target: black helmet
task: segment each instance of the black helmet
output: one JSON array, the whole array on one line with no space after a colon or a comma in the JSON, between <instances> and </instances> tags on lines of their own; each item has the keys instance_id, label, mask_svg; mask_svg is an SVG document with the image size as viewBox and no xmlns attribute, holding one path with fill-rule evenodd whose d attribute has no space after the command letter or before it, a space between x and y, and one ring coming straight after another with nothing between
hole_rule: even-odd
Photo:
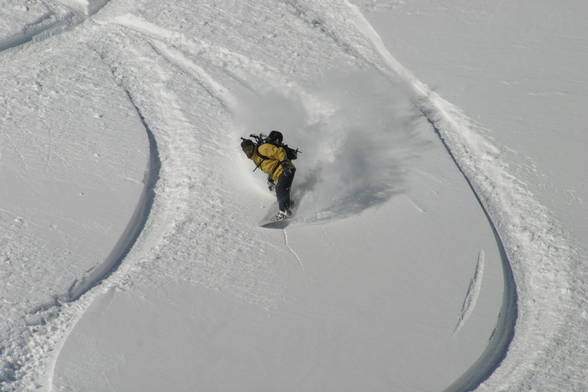
<instances>
[{"instance_id":1,"label":"black helmet","mask_svg":"<svg viewBox=\"0 0 588 392\"><path fill-rule=\"evenodd\" d=\"M282 143L283 137L282 133L281 132L276 130L272 130L269 134L267 138L268 142L279 145Z\"/></svg>"}]
</instances>

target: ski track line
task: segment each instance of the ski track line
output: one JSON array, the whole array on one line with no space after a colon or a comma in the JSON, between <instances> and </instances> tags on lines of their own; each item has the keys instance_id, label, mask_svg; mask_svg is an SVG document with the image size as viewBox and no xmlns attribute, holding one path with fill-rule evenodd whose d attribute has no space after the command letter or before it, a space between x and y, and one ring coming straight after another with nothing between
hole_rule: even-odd
<instances>
[{"instance_id":1,"label":"ski track line","mask_svg":"<svg viewBox=\"0 0 588 392\"><path fill-rule=\"evenodd\" d=\"M288 237L287 230L285 227L282 231L283 231L284 241L285 245L290 253L294 256L302 270L304 273L305 269L302 260L294 249L290 246Z\"/></svg>"},{"instance_id":2,"label":"ski track line","mask_svg":"<svg viewBox=\"0 0 588 392\"><path fill-rule=\"evenodd\" d=\"M272 88L277 88L283 92L290 92L300 97L300 101L310 115L321 116L322 112L331 109L312 94L308 93L306 89L293 80L286 77L277 69L266 63L252 59L244 55L230 50L224 47L213 44L201 39L189 38L180 32L172 31L159 26L132 14L125 14L106 21L98 22L102 24L114 24L127 28L145 36L165 42L168 48L184 51L205 61L221 70L247 90L256 94L259 90L263 91ZM256 80L251 80L253 75Z\"/></svg>"},{"instance_id":3,"label":"ski track line","mask_svg":"<svg viewBox=\"0 0 588 392\"><path fill-rule=\"evenodd\" d=\"M120 263L123 259L117 260L117 256L113 256L102 268L99 268L80 282L75 282L67 296L71 300L77 300L85 293L109 276ZM170 57L170 50L162 50L160 45L160 54L164 53L164 56L169 60L175 60L175 63L188 68L190 73L197 76L195 77L200 81L205 80L209 87L207 91L211 91L210 86L214 86L212 90L217 92L217 94L211 93L211 95L218 97L220 89L216 88L215 84L211 82L207 74L199 67L192 63L188 62L185 58L181 57L176 53L172 53ZM143 118L137 105L133 99L131 94L127 88L125 90L142 121L146 125L145 119ZM41 311L41 312L46 313L49 311L54 311L53 307L59 309L61 304L57 299L56 303L45 308L40 308L37 312ZM136 216L145 216L145 211L143 207L138 207L135 213ZM141 226L141 225L130 224L132 225L126 230L135 233L136 227ZM344 44L344 50L353 52L353 47ZM299 257L298 257L294 251L293 254L297 259L302 268L304 268ZM287 235L284 231L285 240L287 245L292 253L292 249L288 245ZM331 33L328 35L337 41L337 37ZM30 39L25 40L21 44L33 39L31 35ZM124 246L123 244L117 244L116 248ZM84 312L77 312L79 318ZM64 342L66 339L57 339L57 341ZM133 238L134 234L129 233L128 236ZM49 30L44 30L38 34L40 34ZM68 23L73 27L74 23ZM110 281L108 286L113 285ZM134 230L129 228L135 226ZM57 336L57 333L53 338L54 340ZM119 249L114 252L121 252ZM284 84L282 80L279 84ZM337 42L341 44L342 40ZM294 2L290 2L288 3L295 4ZM55 356L56 359L58 352ZM82 23L80 22L76 23L77 24ZM313 25L315 25L313 20ZM143 202L138 203L142 204Z\"/></svg>"},{"instance_id":4,"label":"ski track line","mask_svg":"<svg viewBox=\"0 0 588 392\"><path fill-rule=\"evenodd\" d=\"M237 109L237 99L223 86L219 83L209 74L202 68L187 58L183 53L164 44L159 41L151 42L153 48L156 53L166 60L172 65L193 78L199 84L228 111Z\"/></svg>"},{"instance_id":5,"label":"ski track line","mask_svg":"<svg viewBox=\"0 0 588 392\"><path fill-rule=\"evenodd\" d=\"M201 39L188 38L180 32L172 31L159 26L132 14L125 14L114 18L109 21L100 23L110 23L122 26L148 37L157 39L166 42L172 47L182 49L226 71L250 91L256 90L247 84L242 75L244 69L253 70L257 71L258 75L265 78L269 74L272 78L277 80L281 77L278 71L267 64L251 59L244 55L232 51L228 49L208 42Z\"/></svg>"},{"instance_id":6,"label":"ski track line","mask_svg":"<svg viewBox=\"0 0 588 392\"><path fill-rule=\"evenodd\" d=\"M471 315L474 309L480 294L482 286L485 263L485 253L483 249L479 252L474 274L469 284L460 313L458 321L453 334L456 335L463 327Z\"/></svg>"},{"instance_id":7,"label":"ski track line","mask_svg":"<svg viewBox=\"0 0 588 392\"><path fill-rule=\"evenodd\" d=\"M508 246L510 259L521 285L529 285L529 279L537 279L541 288L548 287L545 293L536 293L532 286L522 287L520 293L527 297L536 297L537 306L527 308L525 316L518 321L517 330L523 335L511 341L509 357L517 354L524 358L524 345L533 344L545 346L541 340L533 338L533 327L545 319L537 315L543 304L557 314L557 305L568 297L562 297L565 288L555 282L545 282L551 275L544 277L536 276L553 266L545 264L542 270L534 274L528 260L543 260L545 254L552 255L557 260L565 260L570 257L570 251L563 234L556 229L547 232L542 223L549 214L503 166L498 166L499 151L479 134L480 129L457 108L433 92L394 59L370 24L356 7L346 1L342 4L352 16L346 23L352 23L363 36L354 36L361 44L348 43L333 31L328 29L320 19L307 20L313 28L319 27L349 54L370 64L390 77L402 76L413 87L418 105L450 152L454 152L452 157L470 183L480 202L499 225L500 231ZM97 290L91 290L71 304L57 302L51 309L40 309L39 322L31 327L32 335L47 327L46 341L38 342L45 350L58 342L64 342L63 337L91 302ZM164 234L173 228L173 221L163 228L160 223L150 224L152 218L150 214L143 230L139 235L121 267L112 273L108 281L102 281L101 291L123 284L127 273L156 249ZM171 150L182 152L183 141L182 136L167 135L163 136L157 136L170 151L160 152L169 156L172 166L182 170L180 160ZM0 50L10 49L51 36L60 26L46 20L47 28L21 40L13 40L14 45L4 47L0 43ZM499 375L491 376L502 360L492 368L475 372L467 382L468 388L475 388L489 376L488 389L491 381L502 386ZM168 211L175 202L168 200L162 201L156 196L151 212L172 218L177 213ZM161 176L172 183L176 182L174 191L164 190L167 197L184 186L173 173L172 167L162 167ZM515 363L505 363L506 369L502 372L514 382L526 370ZM178 125L173 116L181 113L178 107L171 104L169 114L163 109L163 117ZM307 18L307 10L296 1L285 1L296 9L301 17ZM57 333L48 327L59 317L60 329ZM22 369L35 373L30 367L39 364L38 358L34 363L26 363ZM131 88L125 87L125 91L132 100L136 100ZM463 390L465 384L461 383L450 390ZM153 126L154 133L166 127ZM38 353L30 353L23 358L35 357ZM133 101L134 108L140 108L141 104ZM164 79L166 72L157 67ZM168 92L168 97L173 102L174 97ZM531 207L521 207L530 201ZM516 292L514 295L515 303L509 305L516 307ZM555 293L552 286L562 290ZM514 316L502 313L502 317ZM506 355L504 351L495 355ZM551 321L550 326L558 323ZM530 217L525 216L530 211Z\"/></svg>"},{"instance_id":8,"label":"ski track line","mask_svg":"<svg viewBox=\"0 0 588 392\"><path fill-rule=\"evenodd\" d=\"M155 59L154 64L149 64L159 76L162 86L151 86L162 95L161 101L166 102L165 107L160 105L159 110L163 116L163 123L156 121L154 126L148 121L141 108L141 93L133 93L133 88L125 84L126 77L124 67L112 66L101 56L103 60L111 69L114 78L127 95L145 128L149 138L156 163L150 175L153 192L152 209L139 209L148 213L148 218L141 226L138 239L135 244L129 243L130 251L122 255L119 260L106 275L84 286L86 290L74 299L79 299L76 304L78 309L74 314L76 321L83 317L84 312L94 299L104 291L124 285L127 276L146 261L150 260L157 255L157 250L164 246L167 238L171 238L179 223L188 211L189 189L194 182L199 182L190 168L194 166L194 151L198 150L201 144L194 133L192 125L182 114L178 100L172 92L165 90L163 83L171 77L172 73L161 68L161 64ZM208 87L204 89L220 102L221 106L228 110L230 105L225 99L234 99L231 95L225 92L224 88L207 74L203 75ZM165 57L176 68L179 63L185 66L189 66L191 71L200 70L197 66L177 53L166 51L149 43L155 55ZM67 339L65 335L58 343L58 348L49 367L49 387L51 388L54 369L59 352ZM101 291L94 290L91 295L81 296L102 283ZM190 76L203 77L201 72L189 72ZM164 152L160 152L158 140L162 142ZM68 331L72 330L76 323L71 323ZM165 165L161 166L160 154Z\"/></svg>"},{"instance_id":9,"label":"ski track line","mask_svg":"<svg viewBox=\"0 0 588 392\"><path fill-rule=\"evenodd\" d=\"M67 13L63 15L59 15L53 10L45 14L40 20L24 26L23 31L17 33L0 41L0 53L6 51L19 48L30 42L38 42L49 37L61 32L69 22L68 20L73 18L74 13Z\"/></svg>"},{"instance_id":10,"label":"ski track line","mask_svg":"<svg viewBox=\"0 0 588 392\"><path fill-rule=\"evenodd\" d=\"M25 25L21 32L16 33L7 38L0 40L0 52L1 52L18 47L26 43L34 40L36 36L37 36L56 27L61 21L53 11L49 11L34 22Z\"/></svg>"},{"instance_id":11,"label":"ski track line","mask_svg":"<svg viewBox=\"0 0 588 392\"><path fill-rule=\"evenodd\" d=\"M183 180L190 176L189 167L199 143L194 136L189 121L183 116L174 94L165 90L164 81L171 76L156 63L146 65L160 76L161 86L152 86L164 96L165 107L159 107L159 113L164 120L155 121L155 126L144 116L139 99L133 89L125 84L124 70L112 66L101 56L105 64L109 66L117 83L128 97L146 131L150 146L150 166L146 174L145 189L129 225L106 261L83 278L74 283L67 294L55 296L54 302L39 306L25 316L23 328L19 331L11 331L2 353L15 361L8 362L10 374L0 380L0 391L17 391L42 387L38 381L44 382L46 388L51 389L53 373L58 356L70 332L96 297L102 293L117 287L124 287L131 273L157 254L157 250L173 231L177 220L184 216L189 195L188 184ZM167 163L161 167L162 159Z\"/></svg>"},{"instance_id":12,"label":"ski track line","mask_svg":"<svg viewBox=\"0 0 588 392\"><path fill-rule=\"evenodd\" d=\"M150 142L152 162L151 169L147 174L151 190L150 209L139 209L146 212L146 219L140 226L138 237L127 245L130 249L122 255L107 274L87 286L85 293L102 283L101 290L94 290L91 295L83 296L82 307L74 313L76 322L69 325L68 334L75 327L75 323L82 318L85 311L99 294L124 285L128 275L145 263L152 259L174 229L178 220L186 213L186 202L188 195L187 185L183 181L187 165L182 162L186 159L190 160L191 150L186 146L193 146L195 141L191 133L190 125L181 112L175 96L170 92L164 90L163 82L168 78L167 72L156 65L150 64L161 79L162 84L158 89L165 97L166 106L159 108L164 119L162 124L157 121L155 126L151 126L140 108L139 100L131 87L123 83L125 71L111 66L103 59L110 68L117 83L128 97L147 133ZM48 376L52 380L57 358L67 339L67 335L60 340L58 349L49 368ZM168 152L161 152L158 146L158 140L163 140L164 150ZM167 163L161 167L162 158ZM54 387L51 380L47 387ZM162 131L168 128L172 131Z\"/></svg>"},{"instance_id":13,"label":"ski track line","mask_svg":"<svg viewBox=\"0 0 588 392\"><path fill-rule=\"evenodd\" d=\"M182 114L176 99L171 92L162 92L165 109L160 108L167 125L150 125L141 108L141 98L125 82L125 70L118 66L111 65L104 54L98 53L106 65L110 67L115 81L128 97L146 131L150 146L150 167L146 174L145 187L131 220L109 256L102 264L94 268L86 275L74 281L66 294L56 295L53 302L38 306L27 315L27 329L17 332L18 336L9 338L9 347L4 348L13 357L18 359L19 364L15 363L12 377L0 379L0 390L15 391L35 385L41 380L50 390L57 360L70 332L96 297L102 293L111 289L124 286L128 275L157 252L165 238L173 232L175 224L182 215L181 206L186 204L189 194L186 183L182 179L190 176L187 168L193 166L187 163L198 145L192 134L191 125ZM227 90L200 67L191 61L178 50L162 43L146 41L154 53L192 77L228 111L236 105L236 100ZM269 67L225 51L233 61L234 68L246 68L253 63L263 75ZM159 73L162 84L171 76L156 62L147 66ZM279 82L292 87L292 83L280 79ZM302 267L300 258L289 248ZM163 85L153 91L165 91ZM175 129L174 133L163 130L168 128ZM165 166L160 165L162 160L166 162ZM276 71L272 71L275 76L280 74ZM136 58L143 58L138 52ZM163 182L165 189L160 189ZM164 145L163 152L159 147Z\"/></svg>"},{"instance_id":14,"label":"ski track line","mask_svg":"<svg viewBox=\"0 0 588 392\"><path fill-rule=\"evenodd\" d=\"M293 8L295 14L331 38L345 52L371 65L385 75L394 78L401 77L413 90L415 104L430 123L472 190L490 224L502 256L505 287L503 294L503 304L495 331L486 350L462 377L449 387L447 391L460 391L481 388L492 390L533 385L534 367L551 361L543 352L563 351L558 343L558 334L566 327L561 320L574 318L575 323L581 325L571 295L569 284L574 266L580 264L573 256L581 253L567 242L568 236L550 212L540 204L519 180L509 172L506 164L499 160L501 151L483 136L484 130L470 119L458 108L445 100L418 79L392 56L378 34L356 6L348 2L303 6L300 1L283 0ZM309 17L312 6L323 7L323 16L332 24L327 27L321 16ZM519 315L519 304L525 305ZM555 376L559 372L555 369L551 374Z\"/></svg>"},{"instance_id":15,"label":"ski track line","mask_svg":"<svg viewBox=\"0 0 588 392\"><path fill-rule=\"evenodd\" d=\"M405 197L412 206L420 213L424 213L427 212L412 199L408 194L404 194Z\"/></svg>"},{"instance_id":16,"label":"ski track line","mask_svg":"<svg viewBox=\"0 0 588 392\"><path fill-rule=\"evenodd\" d=\"M68 291L66 299L69 302L75 301L91 289L99 284L114 272L122 262L146 225L149 214L152 208L155 197L154 189L160 175L161 165L157 143L154 134L141 111L132 97L130 92L124 89L128 99L135 111L145 130L149 144L149 159L144 181L144 186L133 214L127 226L108 257L102 264L94 268L89 274L74 282Z\"/></svg>"},{"instance_id":17,"label":"ski track line","mask_svg":"<svg viewBox=\"0 0 588 392\"><path fill-rule=\"evenodd\" d=\"M60 1L53 1L49 0L44 2L44 4L51 3L54 7L38 19L25 25L21 31L11 36L0 41L0 53L13 49L18 49L29 43L37 43L56 35L72 30L77 26L81 24L100 11L111 0L82 0Z\"/></svg>"},{"instance_id":18,"label":"ski track line","mask_svg":"<svg viewBox=\"0 0 588 392\"><path fill-rule=\"evenodd\" d=\"M491 336L488 346L478 359L462 376L445 390L449 392L475 389L495 371L505 357L514 333L514 327L517 316L517 293L506 249L492 218L480 196L482 192L477 190L469 177L475 177L475 173L466 173L461 165L467 164L457 159L449 143L444 136L445 132L461 133L465 125L465 131L469 131L468 127L471 122L456 122L451 114L447 116L447 120L451 125L442 127L432 114L445 114L445 105L439 105L437 100L431 99L434 93L425 85L419 81L390 54L379 36L357 7L346 1L341 5L331 7L326 15L348 15L342 18L346 33L352 36L347 39L344 34L340 34L325 22L326 18L317 14L311 15L311 9L304 7L298 0L282 0L292 7L295 15L301 18L311 27L330 37L337 46L358 61L370 65L385 76L396 80L399 76L412 88L414 95L413 100L416 106L432 126L459 171L463 176L486 217L495 238L502 262L505 286L502 305L495 329L495 333ZM498 155L496 148L484 141L484 145L489 147L493 157ZM350 34L349 24L355 28L354 34ZM472 139L466 139L464 145ZM488 155L486 150L482 156ZM353 45L353 40L359 41ZM334 25L338 21L332 20Z\"/></svg>"}]
</instances>

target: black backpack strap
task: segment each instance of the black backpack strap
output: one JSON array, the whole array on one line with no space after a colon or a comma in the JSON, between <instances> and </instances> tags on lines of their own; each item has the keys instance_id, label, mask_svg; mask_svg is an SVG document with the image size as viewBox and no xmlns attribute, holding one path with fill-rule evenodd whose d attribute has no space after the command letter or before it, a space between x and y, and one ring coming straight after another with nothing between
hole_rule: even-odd
<instances>
[{"instance_id":1,"label":"black backpack strap","mask_svg":"<svg viewBox=\"0 0 588 392\"><path fill-rule=\"evenodd\" d=\"M262 160L260 162L255 168L253 171L254 172L262 165L264 161L269 159L271 159L260 153L259 152L258 147L260 146L256 146L255 151L254 153L259 156Z\"/></svg>"}]
</instances>

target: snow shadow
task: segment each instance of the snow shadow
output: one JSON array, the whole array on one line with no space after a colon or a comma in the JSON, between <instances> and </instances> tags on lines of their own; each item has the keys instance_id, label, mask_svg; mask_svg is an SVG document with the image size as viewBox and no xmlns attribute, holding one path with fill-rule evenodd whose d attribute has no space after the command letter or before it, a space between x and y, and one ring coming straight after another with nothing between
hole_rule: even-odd
<instances>
[{"instance_id":1,"label":"snow shadow","mask_svg":"<svg viewBox=\"0 0 588 392\"><path fill-rule=\"evenodd\" d=\"M314 222L345 218L381 204L405 190L405 176L406 168L419 151L419 143L415 130L419 116L411 102L409 93L400 82L395 83L375 72L355 71L347 73L342 72L322 78L310 87L294 87L283 90L270 90L241 99L242 105L235 119L244 136L276 129L283 132L285 142L292 147L300 147L301 153L295 163L297 170L292 192L293 197L299 204L297 219L307 222Z\"/></svg>"}]
</instances>

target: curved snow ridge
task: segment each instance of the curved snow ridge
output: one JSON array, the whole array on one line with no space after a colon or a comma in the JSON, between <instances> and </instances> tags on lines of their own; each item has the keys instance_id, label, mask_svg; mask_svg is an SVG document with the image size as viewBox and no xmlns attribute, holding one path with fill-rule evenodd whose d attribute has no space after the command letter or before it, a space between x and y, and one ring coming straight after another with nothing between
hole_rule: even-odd
<instances>
[{"instance_id":1,"label":"curved snow ridge","mask_svg":"<svg viewBox=\"0 0 588 392\"><path fill-rule=\"evenodd\" d=\"M29 24L25 25L21 31L7 38L0 40L0 52L19 47L29 42L41 40L62 31L66 26L73 19L75 14L70 12L62 13L54 11L49 11L39 19Z\"/></svg>"},{"instance_id":2,"label":"curved snow ridge","mask_svg":"<svg viewBox=\"0 0 588 392\"><path fill-rule=\"evenodd\" d=\"M428 120L434 130L441 140L448 154L467 183L477 201L489 224L496 241L502 263L504 287L501 309L494 330L488 341L488 345L484 351L465 373L444 390L448 392L457 392L473 390L491 375L504 359L514 336L518 313L518 295L513 273L505 245L487 207L467 172L463 168L444 138L441 130L432 118L425 105L419 107L423 114ZM456 331L457 333L471 312L471 294L473 289L473 295L477 298L476 292L481 288L481 280L478 280L478 275L483 267L483 254L481 254L476 269L472 283L468 291L462 312L462 317L459 322Z\"/></svg>"},{"instance_id":3,"label":"curved snow ridge","mask_svg":"<svg viewBox=\"0 0 588 392\"><path fill-rule=\"evenodd\" d=\"M55 27L60 21L55 12L49 11L36 20L24 26L21 31L9 37L0 40L0 52L17 47L34 39L34 37Z\"/></svg>"},{"instance_id":4,"label":"curved snow ridge","mask_svg":"<svg viewBox=\"0 0 588 392\"><path fill-rule=\"evenodd\" d=\"M35 307L24 319L22 328L15 330L1 350L3 355L7 355L9 368L0 369L0 386L2 391L18 391L34 383L39 379L47 357L52 357L54 362L60 351L58 347L64 342L70 329L81 316L94 297L89 296L80 302L80 298L111 276L129 254L145 227L155 199L155 186L159 178L161 163L156 139L151 129L129 91L124 90L144 127L149 144L149 158L144 180L144 186L134 211L125 229L104 262L90 271L87 275L73 282L67 293L55 296L52 302ZM117 284L113 281L106 289ZM51 377L51 371L46 375Z\"/></svg>"},{"instance_id":5,"label":"curved snow ridge","mask_svg":"<svg viewBox=\"0 0 588 392\"><path fill-rule=\"evenodd\" d=\"M460 314L459 319L454 331L454 334L458 333L469 318L474 309L480 294L482 285L485 263L485 253L483 248L479 253L474 273L467 290Z\"/></svg>"},{"instance_id":6,"label":"curved snow ridge","mask_svg":"<svg viewBox=\"0 0 588 392\"><path fill-rule=\"evenodd\" d=\"M13 330L0 351L7 360L5 369L0 369L0 390L5 391L31 390L43 386L51 388L52 371L62 346L71 330L97 296L113 288L124 288L128 281L128 276L141 268L143 264L156 258L159 250L172 236L177 224L188 211L190 181L194 174L191 168L195 158L193 153L201 145L193 133L191 125L182 112L175 96L165 88L165 83L172 74L134 48L123 48L134 61L139 58L146 62L141 69L151 69L155 75L155 82L147 87L129 81L136 77L132 68L120 67L118 56L106 51L98 54L111 69L115 80L128 97L137 114L145 127L150 146L150 158L143 192L127 228L104 263L73 284L68 293L55 297L54 301L39 307L22 319L22 326ZM155 92L161 99L145 100L143 95ZM149 106L147 102L159 102Z\"/></svg>"},{"instance_id":7,"label":"curved snow ridge","mask_svg":"<svg viewBox=\"0 0 588 392\"><path fill-rule=\"evenodd\" d=\"M418 79L392 56L379 36L357 7L347 1L300 5L300 1L286 0L304 20L313 21L346 52L370 64L385 75L394 78L399 76L412 87L415 103L431 124L475 193L495 232L499 246L504 243L504 263L505 285L503 306L497 326L487 350L462 378L456 381L448 390L453 391L470 390L478 387L496 390L506 385L514 391L534 377L533 368L549 361L545 353L558 351L557 338L564 321L574 317L581 326L580 316L575 312L569 285L578 252L567 242L567 235L553 216L528 190L525 185L509 172L506 164L500 161L500 150L483 136L484 130L470 119L458 108L445 100ZM320 17L309 17L311 11L312 7L320 7ZM558 366L553 375L562 370Z\"/></svg>"},{"instance_id":8,"label":"curved snow ridge","mask_svg":"<svg viewBox=\"0 0 588 392\"><path fill-rule=\"evenodd\" d=\"M126 281L125 277L144 262L157 256L158 250L168 239L178 222L188 211L190 181L194 175L191 166L194 160L194 152L201 145L192 131L192 126L182 112L176 96L164 86L171 76L170 72L161 67L160 63L147 56L136 48L123 48L135 63L142 60L144 69L151 69L156 80L147 82L147 87L136 81L137 77L135 69L121 65L116 55L112 53L99 53L105 64L111 68L115 81L128 97L146 131L150 149L149 167L146 173L145 188L129 226L113 251L114 257L110 257L102 269L105 273L95 279L90 279L86 291L108 278L106 287L118 287ZM80 285L76 285L80 290L70 291L70 298L75 299L83 295ZM158 95L158 99L145 99L146 88Z\"/></svg>"},{"instance_id":9,"label":"curved snow ridge","mask_svg":"<svg viewBox=\"0 0 588 392\"><path fill-rule=\"evenodd\" d=\"M293 8L295 14L305 20L310 27L317 28L323 33L327 35L346 53L360 61L369 64L384 75L395 80L399 77L412 88L414 103L436 132L452 160L470 188L487 220L494 235L502 262L504 287L502 306L494 330L487 347L477 360L462 376L445 390L450 391L464 391L474 389L491 375L504 359L513 337L517 314L517 291L507 252L503 241L485 201L484 192L480 191L471 173L465 170L466 163L454 151L454 147L449 144L444 136L447 127L442 127L436 119L436 115L440 110L431 99L432 92L428 87L417 79L390 54L379 36L357 7L345 1L343 5L325 5L322 14L312 11L310 7L296 0L283 0ZM488 149L481 155L487 158L490 151L492 157L497 156L499 152L493 145L482 138L473 137L466 140L483 146ZM461 133L463 124L469 125L470 121L459 124L448 130L457 133ZM463 320L458 322L458 329L467 318L467 307L462 314ZM451 116L447 116L451 122L455 119ZM355 29L349 29L350 22ZM336 15L342 17L337 20Z\"/></svg>"},{"instance_id":10,"label":"curved snow ridge","mask_svg":"<svg viewBox=\"0 0 588 392\"><path fill-rule=\"evenodd\" d=\"M144 186L134 211L125 229L108 256L103 263L95 267L85 276L75 281L66 294L60 296L53 306L49 305L42 309L43 314L50 313L55 320L49 321L58 325L59 333L47 334L43 337L51 342L45 346L51 348L49 355L48 364L44 375L46 379L44 383L50 391L53 386L53 377L58 357L72 329L82 317L88 307L97 295L87 295L82 302L80 298L99 286L116 272L134 246L145 227L155 199L155 186L159 178L161 163L155 137L139 108L136 104L128 90L124 90L144 127L149 144L149 158L143 182ZM72 308L62 309L62 305L69 306L73 304ZM32 358L33 362L38 362L40 358ZM106 285L103 290L109 289L112 285Z\"/></svg>"},{"instance_id":11,"label":"curved snow ridge","mask_svg":"<svg viewBox=\"0 0 588 392\"><path fill-rule=\"evenodd\" d=\"M202 67L197 66L192 62L187 63L179 58L187 59L186 53L198 57L199 61L204 61L220 70L245 89L251 92L263 91L273 88L277 88L281 91L290 92L301 98L301 102L305 105L307 112L318 117L325 111L332 110L323 102L319 102L316 96L310 93L296 82L271 65L218 45L196 37L188 37L181 32L167 29L152 23L134 14L126 14L104 21L97 21L101 24L115 24L140 34L144 37L160 42L158 46L165 45L168 55L172 52L177 55L166 56L164 52L159 53L164 57L176 57L175 65L181 68L183 62L187 67L186 71L193 74L197 67L199 73L203 72ZM225 102L233 108L235 98L230 98L225 95ZM215 91L227 91L222 86Z\"/></svg>"},{"instance_id":12,"label":"curved snow ridge","mask_svg":"<svg viewBox=\"0 0 588 392\"><path fill-rule=\"evenodd\" d=\"M64 0L53 3L53 8L36 20L24 26L21 31L7 38L0 40L0 52L21 47L30 42L38 42L74 28L82 23L100 11L110 0Z\"/></svg>"},{"instance_id":13,"label":"curved snow ridge","mask_svg":"<svg viewBox=\"0 0 588 392\"><path fill-rule=\"evenodd\" d=\"M139 108L133 99L129 91L125 90L131 104L135 110L136 114L144 126L149 144L149 159L147 168L145 173L144 186L135 209L127 226L109 255L103 263L90 271L89 274L74 282L64 297L67 302L75 301L114 272L128 254L145 226L155 198L154 188L158 180L161 166L157 144L155 137Z\"/></svg>"},{"instance_id":14,"label":"curved snow ridge","mask_svg":"<svg viewBox=\"0 0 588 392\"><path fill-rule=\"evenodd\" d=\"M169 51L180 52L186 52L220 69L226 73L242 86L251 91L255 91L255 87L250 86L251 81L250 73L254 73L260 80L270 80L275 85L292 85L291 81L285 80L279 72L268 64L250 58L244 55L201 39L187 37L181 32L167 29L152 23L134 14L123 14L103 23L110 23L118 25L140 34L145 37L164 43ZM163 57L165 54L160 53Z\"/></svg>"}]
</instances>

